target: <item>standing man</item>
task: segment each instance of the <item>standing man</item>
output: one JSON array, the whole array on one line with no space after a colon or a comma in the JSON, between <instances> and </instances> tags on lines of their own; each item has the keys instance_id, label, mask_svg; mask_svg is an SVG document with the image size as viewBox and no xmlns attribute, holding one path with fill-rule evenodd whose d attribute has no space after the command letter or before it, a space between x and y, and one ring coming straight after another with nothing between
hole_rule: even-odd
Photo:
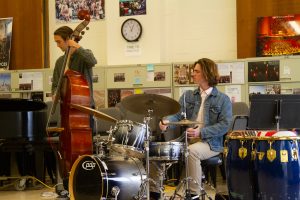
<instances>
[{"instance_id":1,"label":"standing man","mask_svg":"<svg viewBox=\"0 0 300 200\"><path fill-rule=\"evenodd\" d=\"M199 122L198 126L186 128L188 139L198 139L198 142L188 145L189 153L188 161L189 171L189 176L200 184L201 184L202 171L201 166L201 161L217 155L223 151L223 137L227 132L231 123L232 117L232 105L229 97L225 94L219 91L215 86L218 84L219 76L217 65L211 60L203 57L194 63L193 78L195 84L198 84L198 88L193 91L190 90L185 92L180 98L179 102L181 106L181 110L176 114L165 118L162 123L159 124L161 130L172 129L176 127L173 125L171 126L163 125L169 122L179 121L183 119L182 113L186 113L186 118L190 120ZM200 195L200 187L192 181L189 184L192 196Z\"/></svg>"},{"instance_id":2,"label":"standing man","mask_svg":"<svg viewBox=\"0 0 300 200\"><path fill-rule=\"evenodd\" d=\"M77 71L83 75L86 79L88 83L90 92L91 101L90 105L92 109L95 107L93 96L93 83L92 79L93 75L93 71L92 68L98 63L94 56L91 50L85 49L72 39L71 38L73 31L69 26L63 26L59 28L54 32L54 39L58 46L63 52L67 51L68 47L70 47L70 52L71 56L70 58L69 69ZM65 54L57 59L54 70L53 74L52 91L52 99L55 99L55 93L57 89L59 79L61 70L62 70Z\"/></svg>"}]
</instances>

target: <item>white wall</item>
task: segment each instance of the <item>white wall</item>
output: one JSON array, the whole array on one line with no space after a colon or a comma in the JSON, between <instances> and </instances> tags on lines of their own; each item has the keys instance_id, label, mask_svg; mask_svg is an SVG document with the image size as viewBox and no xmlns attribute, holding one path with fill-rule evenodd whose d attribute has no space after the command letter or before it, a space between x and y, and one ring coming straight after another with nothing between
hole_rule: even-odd
<instances>
[{"instance_id":1,"label":"white wall","mask_svg":"<svg viewBox=\"0 0 300 200\"><path fill-rule=\"evenodd\" d=\"M140 49L140 55L130 56L126 55L126 46L129 44L122 38L120 29L122 24L128 17L119 17L119 0L106 0L105 4L106 16L105 20L96 21L89 24L90 29L79 43L84 47L91 49L94 53L98 61L98 65L111 65L138 64L194 61L199 58L204 57L208 57L217 60L225 60L236 59L237 52L236 45L236 0L214 0L210 1L204 0L189 0L185 1L179 0L147 0L147 15L133 16L141 22L143 26L143 34L139 42L136 42ZM62 53L55 45L53 38L53 31L64 24L56 24L55 19L55 4L54 0L49 0L50 58L50 67L54 67L55 61ZM78 24L67 24L74 29Z\"/></svg>"}]
</instances>

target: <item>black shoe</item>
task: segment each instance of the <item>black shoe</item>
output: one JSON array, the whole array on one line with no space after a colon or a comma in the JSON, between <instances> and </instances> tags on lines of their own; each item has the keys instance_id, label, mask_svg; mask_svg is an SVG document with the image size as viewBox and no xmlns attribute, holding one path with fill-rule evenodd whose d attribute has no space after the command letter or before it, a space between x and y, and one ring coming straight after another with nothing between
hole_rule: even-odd
<instances>
[{"instance_id":1,"label":"black shoe","mask_svg":"<svg viewBox=\"0 0 300 200\"><path fill-rule=\"evenodd\" d=\"M160 197L160 193L154 192L150 192L150 200L159 200Z\"/></svg>"}]
</instances>

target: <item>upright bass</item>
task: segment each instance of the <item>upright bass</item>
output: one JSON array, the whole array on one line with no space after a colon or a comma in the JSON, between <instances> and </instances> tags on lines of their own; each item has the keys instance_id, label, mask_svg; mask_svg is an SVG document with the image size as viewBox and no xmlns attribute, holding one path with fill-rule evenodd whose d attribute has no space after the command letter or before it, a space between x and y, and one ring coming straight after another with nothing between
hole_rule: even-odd
<instances>
[{"instance_id":1,"label":"upright bass","mask_svg":"<svg viewBox=\"0 0 300 200\"><path fill-rule=\"evenodd\" d=\"M73 104L90 107L91 97L88 82L82 74L76 71L68 69L70 57L70 47L67 48L64 59L63 66L61 70L57 88L51 109L46 128L47 132L60 132L59 139L58 157L60 172L62 178L67 178L73 164L79 155L88 154L92 154L92 130L90 127L90 115L70 106ZM87 11L82 10L78 12L78 18L83 21L76 27L70 39L72 39L78 42L82 38L81 34L84 28L86 28L90 21L90 17ZM49 127L51 117L55 112L56 106L60 99L61 113L61 128L55 127Z\"/></svg>"}]
</instances>

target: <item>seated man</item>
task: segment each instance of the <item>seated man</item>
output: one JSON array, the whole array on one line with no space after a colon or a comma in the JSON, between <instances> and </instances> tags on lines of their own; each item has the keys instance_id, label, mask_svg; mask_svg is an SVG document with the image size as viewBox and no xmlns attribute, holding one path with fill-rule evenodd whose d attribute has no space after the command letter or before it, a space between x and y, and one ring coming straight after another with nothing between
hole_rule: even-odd
<instances>
[{"instance_id":1,"label":"seated man","mask_svg":"<svg viewBox=\"0 0 300 200\"><path fill-rule=\"evenodd\" d=\"M185 92L180 98L179 102L181 106L181 111L174 115L166 117L160 125L160 129L163 130L175 128L174 125L170 126L166 125L170 122L179 121L183 119L182 113L185 113L188 120L196 121L198 122L197 126L186 128L188 139L199 139L195 143L188 145L189 152L188 163L189 176L193 179L198 182L199 186L192 181L189 184L190 191L193 197L201 193L199 185L201 184L202 170L200 165L201 161L217 155L223 151L223 135L227 133L232 119L232 105L229 97L225 94L219 91L215 86L218 84L219 76L217 65L211 60L203 57L194 63L193 79L195 84L198 84L198 88L193 91L190 90Z\"/></svg>"}]
</instances>

